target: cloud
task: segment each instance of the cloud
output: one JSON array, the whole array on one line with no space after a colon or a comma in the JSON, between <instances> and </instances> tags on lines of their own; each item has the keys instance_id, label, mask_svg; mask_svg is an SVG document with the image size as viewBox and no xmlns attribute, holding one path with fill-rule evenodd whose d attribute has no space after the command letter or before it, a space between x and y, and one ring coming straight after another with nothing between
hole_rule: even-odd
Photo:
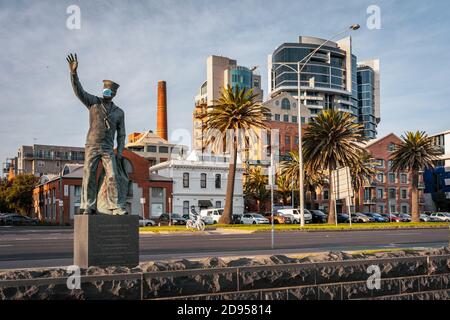
<instances>
[{"instance_id":1,"label":"cloud","mask_svg":"<svg viewBox=\"0 0 450 320\"><path fill-rule=\"evenodd\" d=\"M380 125L380 134L416 129L434 132L448 129L449 61L446 56L450 46L446 40L450 24L445 14L450 6L446 1L424 3L418 0L405 2L377 1L381 9L382 30L365 29L366 9L373 1L350 0L344 3L330 0L317 2L305 1L213 1L199 0L177 1L72 1L28 1L0 2L0 104L2 113L0 119L0 156L2 160L15 154L19 145L36 143L83 146L88 126L88 114L71 91L68 68L64 57L70 52L77 52L80 60L79 75L85 90L95 94L100 94L103 79L109 78L122 84L115 102L126 111L127 132L155 129L156 90L157 80L166 80L168 88L169 126L171 131L181 128L191 130L191 117L198 88L206 77L206 57L212 54L222 55L237 59L239 64L250 66L258 65L263 79L263 88L267 89L267 55L283 42L296 42L299 35L310 35L326 38L355 21L363 26L354 36L354 50L359 59L380 57L382 70L382 121ZM66 29L66 7L75 3L81 7L81 30Z\"/></svg>"}]
</instances>

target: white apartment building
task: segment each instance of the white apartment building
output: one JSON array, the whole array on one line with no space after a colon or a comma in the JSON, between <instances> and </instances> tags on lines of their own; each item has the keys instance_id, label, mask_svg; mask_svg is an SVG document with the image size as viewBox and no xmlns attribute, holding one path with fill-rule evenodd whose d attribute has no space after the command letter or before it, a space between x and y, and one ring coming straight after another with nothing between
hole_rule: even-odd
<instances>
[{"instance_id":1,"label":"white apartment building","mask_svg":"<svg viewBox=\"0 0 450 320\"><path fill-rule=\"evenodd\" d=\"M174 159L155 165L150 168L150 172L173 179L172 209L173 213L182 214L188 214L193 206L198 213L201 209L214 208L221 208L225 207L226 190L229 167L229 158L222 156L207 155L194 151L185 159ZM233 205L233 214L243 214L244 210L243 183L243 168L239 157L236 172Z\"/></svg>"}]
</instances>

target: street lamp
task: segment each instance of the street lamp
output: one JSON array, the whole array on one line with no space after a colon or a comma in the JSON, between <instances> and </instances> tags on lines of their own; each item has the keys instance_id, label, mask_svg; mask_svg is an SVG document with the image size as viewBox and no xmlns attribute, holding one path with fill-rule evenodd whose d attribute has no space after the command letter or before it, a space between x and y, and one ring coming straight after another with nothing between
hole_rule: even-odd
<instances>
[{"instance_id":1,"label":"street lamp","mask_svg":"<svg viewBox=\"0 0 450 320\"><path fill-rule=\"evenodd\" d=\"M299 167L299 203L300 207L301 227L304 227L305 223L304 214L304 174L303 165L302 142L302 136L301 127L302 123L301 112L301 73L304 68L310 60L320 49L331 41L345 33L356 30L360 28L360 24L353 24L348 28L325 41L318 47L313 51L301 60L297 62L297 69L294 68L287 64L283 63L275 63L275 64L286 67L294 71L297 75L297 88L298 92L297 95L298 117L297 121L298 123L298 129Z\"/></svg>"}]
</instances>

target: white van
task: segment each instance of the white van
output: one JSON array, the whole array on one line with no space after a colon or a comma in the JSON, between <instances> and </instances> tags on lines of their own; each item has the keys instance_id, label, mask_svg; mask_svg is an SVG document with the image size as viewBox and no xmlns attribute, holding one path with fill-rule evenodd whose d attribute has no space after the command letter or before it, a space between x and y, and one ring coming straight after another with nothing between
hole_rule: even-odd
<instances>
[{"instance_id":1,"label":"white van","mask_svg":"<svg viewBox=\"0 0 450 320\"><path fill-rule=\"evenodd\" d=\"M212 217L214 225L215 224L217 224L224 211L224 209L222 208L214 208L210 209L202 209L200 212L200 216L203 217Z\"/></svg>"},{"instance_id":2,"label":"white van","mask_svg":"<svg viewBox=\"0 0 450 320\"><path fill-rule=\"evenodd\" d=\"M290 208L292 209L279 209L276 211L282 215L288 215L293 216L293 223L295 224L299 224L301 221L300 210L298 209L294 209ZM312 221L312 214L306 209L304 209L304 215L305 223L311 223Z\"/></svg>"}]
</instances>

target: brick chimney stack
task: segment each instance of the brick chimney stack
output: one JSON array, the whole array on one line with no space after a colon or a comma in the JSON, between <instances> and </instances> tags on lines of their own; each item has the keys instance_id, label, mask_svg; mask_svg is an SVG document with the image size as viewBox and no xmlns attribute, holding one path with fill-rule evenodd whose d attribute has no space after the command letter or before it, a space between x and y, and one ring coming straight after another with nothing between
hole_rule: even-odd
<instances>
[{"instance_id":1,"label":"brick chimney stack","mask_svg":"<svg viewBox=\"0 0 450 320\"><path fill-rule=\"evenodd\" d=\"M168 140L167 117L167 102L166 81L158 81L158 87L157 110L157 125L156 134L163 139Z\"/></svg>"}]
</instances>

